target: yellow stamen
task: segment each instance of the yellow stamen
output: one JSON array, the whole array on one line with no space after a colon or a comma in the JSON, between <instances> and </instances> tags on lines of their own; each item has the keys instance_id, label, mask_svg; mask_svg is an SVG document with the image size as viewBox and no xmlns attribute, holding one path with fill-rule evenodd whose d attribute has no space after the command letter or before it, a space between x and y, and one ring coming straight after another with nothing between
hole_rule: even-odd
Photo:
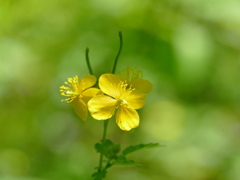
<instances>
[{"instance_id":1,"label":"yellow stamen","mask_svg":"<svg viewBox=\"0 0 240 180\"><path fill-rule=\"evenodd\" d=\"M124 81L121 81L118 85L118 87L120 91L119 95L116 97L115 98L120 102L118 103L127 105L129 103L123 98L130 95L132 91L133 91L136 89L131 87L133 86L126 83L128 82Z\"/></svg>"},{"instance_id":2,"label":"yellow stamen","mask_svg":"<svg viewBox=\"0 0 240 180\"><path fill-rule=\"evenodd\" d=\"M70 103L76 98L79 96L78 91L78 76L76 76L72 78L68 78L68 82L64 82L64 84L68 85L70 87L61 86L60 89L61 95L69 97L69 98L61 100L64 101L68 101L66 102Z\"/></svg>"}]
</instances>

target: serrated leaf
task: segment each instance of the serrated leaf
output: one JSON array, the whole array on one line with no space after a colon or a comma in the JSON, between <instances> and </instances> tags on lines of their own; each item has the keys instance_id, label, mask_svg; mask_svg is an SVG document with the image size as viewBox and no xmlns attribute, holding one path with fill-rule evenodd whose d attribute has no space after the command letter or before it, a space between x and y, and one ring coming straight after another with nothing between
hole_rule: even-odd
<instances>
[{"instance_id":1,"label":"serrated leaf","mask_svg":"<svg viewBox=\"0 0 240 180\"><path fill-rule=\"evenodd\" d=\"M95 148L97 152L102 153L103 150L103 154L106 154L106 151L108 148L113 146L113 144L111 140L106 139L103 144L102 140L101 143L97 143L95 144ZM103 147L104 145L104 149Z\"/></svg>"},{"instance_id":2,"label":"serrated leaf","mask_svg":"<svg viewBox=\"0 0 240 180\"><path fill-rule=\"evenodd\" d=\"M121 165L134 166L138 166L142 164L140 163L138 163L132 160L127 160L125 156L121 155L123 156L120 156L115 160L114 165Z\"/></svg>"},{"instance_id":3,"label":"serrated leaf","mask_svg":"<svg viewBox=\"0 0 240 180\"><path fill-rule=\"evenodd\" d=\"M115 144L110 140L106 139L104 142L100 143L96 143L95 146L96 151L103 154L106 157L110 159L115 159L117 158L117 154L119 153L121 149L119 144Z\"/></svg>"},{"instance_id":4,"label":"serrated leaf","mask_svg":"<svg viewBox=\"0 0 240 180\"><path fill-rule=\"evenodd\" d=\"M105 178L107 173L107 171L106 170L102 170L104 171L97 172L92 175L92 176L94 179L95 180L101 180Z\"/></svg>"},{"instance_id":5,"label":"serrated leaf","mask_svg":"<svg viewBox=\"0 0 240 180\"><path fill-rule=\"evenodd\" d=\"M160 143L149 143L147 144L141 144L133 146L130 146L124 149L122 153L124 156L126 155L134 152L145 148L151 148L160 147L164 146L159 144Z\"/></svg>"},{"instance_id":6,"label":"serrated leaf","mask_svg":"<svg viewBox=\"0 0 240 180\"><path fill-rule=\"evenodd\" d=\"M102 149L102 144L98 143L96 143L95 146L96 151L100 153L101 153Z\"/></svg>"},{"instance_id":7,"label":"serrated leaf","mask_svg":"<svg viewBox=\"0 0 240 180\"><path fill-rule=\"evenodd\" d=\"M108 147L113 145L114 144L111 140L107 139L104 141L104 144L102 140L102 145L103 143L105 147Z\"/></svg>"}]
</instances>

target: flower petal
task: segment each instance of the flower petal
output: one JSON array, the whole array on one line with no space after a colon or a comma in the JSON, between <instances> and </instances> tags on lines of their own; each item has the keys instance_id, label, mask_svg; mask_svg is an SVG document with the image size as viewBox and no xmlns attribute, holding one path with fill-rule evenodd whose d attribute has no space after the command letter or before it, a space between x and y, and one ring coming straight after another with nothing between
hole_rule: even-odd
<instances>
[{"instance_id":1,"label":"flower petal","mask_svg":"<svg viewBox=\"0 0 240 180\"><path fill-rule=\"evenodd\" d=\"M143 93L147 93L151 91L153 86L152 83L151 84L148 80L140 79L135 79L130 83L132 84L132 88L135 88L135 90Z\"/></svg>"},{"instance_id":2,"label":"flower petal","mask_svg":"<svg viewBox=\"0 0 240 180\"><path fill-rule=\"evenodd\" d=\"M99 86L102 91L106 94L110 96L115 98L115 97L119 95L120 91L119 85L121 81L121 78L119 76L112 74L102 74L104 75L100 76L99 81Z\"/></svg>"},{"instance_id":3,"label":"flower petal","mask_svg":"<svg viewBox=\"0 0 240 180\"><path fill-rule=\"evenodd\" d=\"M85 121L87 119L88 113L87 107L86 103L82 100L78 98L74 99L71 103L73 106L75 111L80 118Z\"/></svg>"},{"instance_id":4,"label":"flower petal","mask_svg":"<svg viewBox=\"0 0 240 180\"><path fill-rule=\"evenodd\" d=\"M83 90L84 91L86 89L90 88L91 87L95 85L93 84L95 84L97 80L95 76L93 75L89 75L87 74L86 76L85 74L79 82L79 87L78 85L79 92L77 93L81 94Z\"/></svg>"},{"instance_id":5,"label":"flower petal","mask_svg":"<svg viewBox=\"0 0 240 180\"><path fill-rule=\"evenodd\" d=\"M127 104L134 109L138 109L142 108L145 103L146 98L146 94L137 92L135 90L129 94L127 94L123 97L124 99L125 101L126 99Z\"/></svg>"},{"instance_id":6,"label":"flower petal","mask_svg":"<svg viewBox=\"0 0 240 180\"><path fill-rule=\"evenodd\" d=\"M87 104L90 99L100 92L101 92L100 89L96 88L90 88L82 92L81 96L83 97L81 99Z\"/></svg>"},{"instance_id":7,"label":"flower petal","mask_svg":"<svg viewBox=\"0 0 240 180\"><path fill-rule=\"evenodd\" d=\"M101 120L105 120L110 118L114 115L117 104L117 100L114 99L108 96L104 95L97 95L91 99L88 103L88 107L91 114L94 119Z\"/></svg>"},{"instance_id":8,"label":"flower petal","mask_svg":"<svg viewBox=\"0 0 240 180\"><path fill-rule=\"evenodd\" d=\"M116 118L116 122L120 128L121 129L125 131L128 131L132 129L132 128L136 128L139 124L139 116L136 110L133 109L126 105L121 105L117 111Z\"/></svg>"}]
</instances>

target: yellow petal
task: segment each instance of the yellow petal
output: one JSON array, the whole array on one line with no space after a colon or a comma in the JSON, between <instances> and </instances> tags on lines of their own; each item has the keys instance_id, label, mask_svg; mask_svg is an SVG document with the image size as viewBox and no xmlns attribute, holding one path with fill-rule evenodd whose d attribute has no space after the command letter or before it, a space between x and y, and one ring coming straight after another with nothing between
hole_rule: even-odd
<instances>
[{"instance_id":1,"label":"yellow petal","mask_svg":"<svg viewBox=\"0 0 240 180\"><path fill-rule=\"evenodd\" d=\"M110 118L114 115L117 104L117 100L114 99L108 96L104 95L97 95L91 99L88 103L88 108L93 118L99 120L105 120Z\"/></svg>"},{"instance_id":2,"label":"yellow petal","mask_svg":"<svg viewBox=\"0 0 240 180\"><path fill-rule=\"evenodd\" d=\"M132 88L135 88L135 90L143 93L147 93L151 91L153 86L152 83L151 83L147 80L139 79L135 79L130 83L132 84Z\"/></svg>"},{"instance_id":3,"label":"yellow petal","mask_svg":"<svg viewBox=\"0 0 240 180\"><path fill-rule=\"evenodd\" d=\"M94 86L97 80L95 76L93 75L84 75L80 81L79 82L78 93L81 94L83 90L84 92L84 90L89 88L93 86Z\"/></svg>"},{"instance_id":4,"label":"yellow petal","mask_svg":"<svg viewBox=\"0 0 240 180\"><path fill-rule=\"evenodd\" d=\"M90 88L82 92L81 96L83 97L81 99L87 104L90 99L100 92L101 92L100 89L96 88Z\"/></svg>"},{"instance_id":5,"label":"yellow petal","mask_svg":"<svg viewBox=\"0 0 240 180\"><path fill-rule=\"evenodd\" d=\"M87 118L88 112L86 103L84 103L84 101L78 98L74 99L71 103L73 106L75 111L80 118L85 121Z\"/></svg>"},{"instance_id":6,"label":"yellow petal","mask_svg":"<svg viewBox=\"0 0 240 180\"><path fill-rule=\"evenodd\" d=\"M133 91L134 92L132 92L129 94L124 95L123 98L125 101L126 99L127 104L134 109L138 109L142 108L145 103L146 98L146 94Z\"/></svg>"},{"instance_id":7,"label":"yellow petal","mask_svg":"<svg viewBox=\"0 0 240 180\"><path fill-rule=\"evenodd\" d=\"M103 74L99 79L99 86L102 91L106 94L110 96L115 98L115 97L119 95L120 92L118 91L120 90L119 85L121 81L121 78L119 76L112 74Z\"/></svg>"},{"instance_id":8,"label":"yellow petal","mask_svg":"<svg viewBox=\"0 0 240 180\"><path fill-rule=\"evenodd\" d=\"M121 129L125 131L128 131L132 129L132 128L136 128L139 124L139 116L136 110L133 109L126 105L121 105L117 111L116 116L116 122L120 128Z\"/></svg>"}]
</instances>

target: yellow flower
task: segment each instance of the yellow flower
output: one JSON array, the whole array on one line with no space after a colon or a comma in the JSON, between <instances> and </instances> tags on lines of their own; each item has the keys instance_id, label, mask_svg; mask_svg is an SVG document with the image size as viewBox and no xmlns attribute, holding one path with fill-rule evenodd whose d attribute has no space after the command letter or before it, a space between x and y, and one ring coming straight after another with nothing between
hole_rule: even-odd
<instances>
[{"instance_id":1,"label":"yellow flower","mask_svg":"<svg viewBox=\"0 0 240 180\"><path fill-rule=\"evenodd\" d=\"M139 116L136 110L141 108L145 104L146 92L150 92L152 85L149 81L145 82L146 80L141 81L137 78L129 83L128 82L124 77L112 74L103 74L99 79L99 86L101 90L104 94L99 94L92 98L88 103L88 107L91 114L95 119L100 120L105 120L111 118L115 113L117 108L116 117L116 122L121 129L127 131L131 130L132 128L136 128L139 124ZM149 86L151 86L149 89L149 87L141 88L137 89L140 85L135 82L143 82Z\"/></svg>"},{"instance_id":2,"label":"yellow flower","mask_svg":"<svg viewBox=\"0 0 240 180\"><path fill-rule=\"evenodd\" d=\"M79 82L78 77L79 76L76 76L72 78L68 78L68 82L65 82L65 84L69 87L63 86L61 86L60 89L61 95L68 97L67 99L63 99L62 101L67 101L67 102L72 104L75 110L75 111L82 120L86 120L87 118L88 113L87 104L90 99L97 94L100 90L96 88L90 88L95 84L97 80L95 76L91 75L84 75L82 79Z\"/></svg>"}]
</instances>

